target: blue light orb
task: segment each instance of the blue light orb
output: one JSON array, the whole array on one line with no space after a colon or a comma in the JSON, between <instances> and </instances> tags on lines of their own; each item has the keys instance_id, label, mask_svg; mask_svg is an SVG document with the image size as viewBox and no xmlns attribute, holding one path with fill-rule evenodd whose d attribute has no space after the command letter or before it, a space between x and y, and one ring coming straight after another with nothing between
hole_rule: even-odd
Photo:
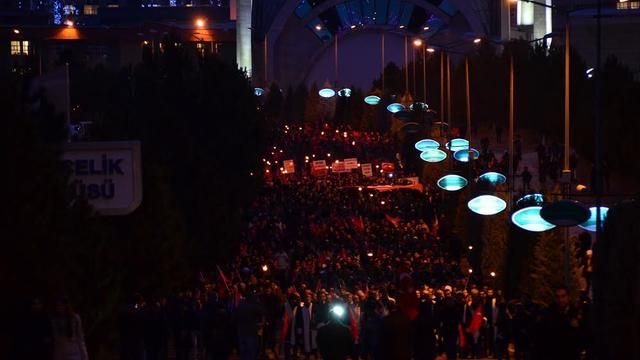
<instances>
[{"instance_id":1,"label":"blue light orb","mask_svg":"<svg viewBox=\"0 0 640 360\"><path fill-rule=\"evenodd\" d=\"M519 210L514 213L511 218L512 222L517 226L525 230L535 232L541 232L555 228L555 225L548 222L543 219L540 214L541 206L529 206L531 207L526 207Z\"/></svg>"},{"instance_id":2,"label":"blue light orb","mask_svg":"<svg viewBox=\"0 0 640 360\"><path fill-rule=\"evenodd\" d=\"M458 175L452 174L444 176L437 181L437 186L444 190L449 191L457 191L461 189L467 185L468 181L463 177Z\"/></svg>"},{"instance_id":3,"label":"blue light orb","mask_svg":"<svg viewBox=\"0 0 640 360\"><path fill-rule=\"evenodd\" d=\"M344 88L338 91L338 96L343 97L350 97L352 93L352 90L349 88Z\"/></svg>"},{"instance_id":4,"label":"blue light orb","mask_svg":"<svg viewBox=\"0 0 640 360\"><path fill-rule=\"evenodd\" d=\"M364 102L369 105L378 105L381 100L381 98L375 95L370 95L366 97L365 96Z\"/></svg>"},{"instance_id":5,"label":"blue light orb","mask_svg":"<svg viewBox=\"0 0 640 360\"><path fill-rule=\"evenodd\" d=\"M459 138L455 138L445 144L445 147L451 151L455 152L455 151L468 149L469 147L469 141L465 139Z\"/></svg>"},{"instance_id":6,"label":"blue light orb","mask_svg":"<svg viewBox=\"0 0 640 360\"><path fill-rule=\"evenodd\" d=\"M423 139L415 143L415 148L420 151L425 151L429 149L438 149L440 145L437 141L430 139Z\"/></svg>"},{"instance_id":7,"label":"blue light orb","mask_svg":"<svg viewBox=\"0 0 640 360\"><path fill-rule=\"evenodd\" d=\"M591 215L589 219L585 222L577 226L587 231L593 232L597 231L596 230L597 208L598 207L590 207L589 210ZM600 207L600 217L602 223L606 219L609 209L608 207Z\"/></svg>"},{"instance_id":8,"label":"blue light orb","mask_svg":"<svg viewBox=\"0 0 640 360\"><path fill-rule=\"evenodd\" d=\"M322 88L324 89L320 89L318 93L319 95L320 96L324 98L332 98L336 94L334 90L330 88Z\"/></svg>"},{"instance_id":9,"label":"blue light orb","mask_svg":"<svg viewBox=\"0 0 640 360\"><path fill-rule=\"evenodd\" d=\"M455 151L453 156L455 160L462 162L468 162L469 160L469 149L465 149L461 150ZM475 149L472 148L470 151L473 153L473 159L476 160L479 158L479 152Z\"/></svg>"},{"instance_id":10,"label":"blue light orb","mask_svg":"<svg viewBox=\"0 0 640 360\"><path fill-rule=\"evenodd\" d=\"M263 88L257 87L255 88L254 89L254 95L258 97L262 96L265 92L265 90Z\"/></svg>"},{"instance_id":11,"label":"blue light orb","mask_svg":"<svg viewBox=\"0 0 640 360\"><path fill-rule=\"evenodd\" d=\"M478 181L481 182L487 182L492 184L493 185L502 184L506 183L506 176L500 173L496 172L487 172L479 176Z\"/></svg>"},{"instance_id":12,"label":"blue light orb","mask_svg":"<svg viewBox=\"0 0 640 360\"><path fill-rule=\"evenodd\" d=\"M392 113L394 114L405 109L405 108L402 104L398 103L392 103L387 106L387 110Z\"/></svg>"},{"instance_id":13,"label":"blue light orb","mask_svg":"<svg viewBox=\"0 0 640 360\"><path fill-rule=\"evenodd\" d=\"M432 163L434 163L442 161L447 158L447 154L443 151L439 149L427 149L420 154L420 158L424 161Z\"/></svg>"},{"instance_id":14,"label":"blue light orb","mask_svg":"<svg viewBox=\"0 0 640 360\"><path fill-rule=\"evenodd\" d=\"M493 195L481 195L471 199L468 203L468 208L472 211L478 214L483 215L494 215L499 213L505 209L507 205L505 201L500 198Z\"/></svg>"}]
</instances>

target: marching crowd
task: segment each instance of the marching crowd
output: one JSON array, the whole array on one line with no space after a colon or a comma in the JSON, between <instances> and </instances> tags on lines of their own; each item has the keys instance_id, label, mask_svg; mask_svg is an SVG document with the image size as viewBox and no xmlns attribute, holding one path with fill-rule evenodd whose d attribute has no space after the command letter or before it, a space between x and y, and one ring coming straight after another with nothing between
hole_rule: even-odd
<instances>
[{"instance_id":1,"label":"marching crowd","mask_svg":"<svg viewBox=\"0 0 640 360\"><path fill-rule=\"evenodd\" d=\"M201 287L147 304L140 296L131 305L132 312L123 318L123 339L139 339L123 346L123 359L138 359L143 352L149 360L168 352L166 344L172 342L177 359L203 358L226 359L234 353L241 359L272 358L295 359L434 359L438 357L455 358L577 359L589 349L586 339L588 304L577 305L570 300L567 288L557 288L555 305L543 307L524 297L507 301L501 293L476 282L448 252L439 232L441 193L430 188L386 191L374 190L370 185L399 183L403 168L399 163L394 177L384 176L368 179L357 172L316 177L310 171L309 159L332 157L339 159L351 156L375 164L394 163L392 142L380 134L324 129L295 131L286 127L285 135L264 164L275 175L281 160L292 158L303 165L293 174L280 174L268 177L261 194L248 212L248 228L236 258L207 275L200 275ZM136 337L130 333L138 315L140 320ZM149 332L157 340L148 341Z\"/></svg>"},{"instance_id":2,"label":"marching crowd","mask_svg":"<svg viewBox=\"0 0 640 360\"><path fill-rule=\"evenodd\" d=\"M269 157L263 160L265 168L271 172L254 204L247 212L248 226L235 258L198 277L198 287L159 298L147 298L137 293L122 310L120 318L120 358L124 360L193 359L345 359L416 359L457 358L576 359L588 352L588 304L576 305L565 288L556 289L556 303L548 307L539 306L527 297L506 300L501 292L476 281L449 252L440 232L442 193L429 187L383 191L371 187L382 183L394 186L405 173L395 158L392 139L379 134L327 129L286 129ZM340 159L351 156L378 166L384 162L396 164L393 172L380 169L383 175L372 180L358 172L313 176L308 168L314 157ZM62 305L52 331L73 344L79 352L54 358L87 360L79 317ZM294 159L299 166L293 174L278 174L278 168L284 159Z\"/></svg>"}]
</instances>

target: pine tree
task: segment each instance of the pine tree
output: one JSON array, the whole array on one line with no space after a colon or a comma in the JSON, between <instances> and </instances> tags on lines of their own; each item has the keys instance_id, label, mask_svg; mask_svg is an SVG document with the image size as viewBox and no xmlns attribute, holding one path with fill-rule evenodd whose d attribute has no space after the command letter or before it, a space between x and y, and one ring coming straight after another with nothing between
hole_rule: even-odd
<instances>
[{"instance_id":1,"label":"pine tree","mask_svg":"<svg viewBox=\"0 0 640 360\"><path fill-rule=\"evenodd\" d=\"M490 273L494 272L496 276L493 281L493 287L502 288L505 277L503 276L507 271L508 239L510 223L509 215L508 211L504 210L498 214L484 217L483 219L481 235L481 266L483 277L487 281L492 278Z\"/></svg>"},{"instance_id":2,"label":"pine tree","mask_svg":"<svg viewBox=\"0 0 640 360\"><path fill-rule=\"evenodd\" d=\"M313 125L318 126L322 124L322 111L320 102L320 98L318 94L318 86L314 83L311 87L310 91L307 95L305 102L304 117L304 122Z\"/></svg>"}]
</instances>

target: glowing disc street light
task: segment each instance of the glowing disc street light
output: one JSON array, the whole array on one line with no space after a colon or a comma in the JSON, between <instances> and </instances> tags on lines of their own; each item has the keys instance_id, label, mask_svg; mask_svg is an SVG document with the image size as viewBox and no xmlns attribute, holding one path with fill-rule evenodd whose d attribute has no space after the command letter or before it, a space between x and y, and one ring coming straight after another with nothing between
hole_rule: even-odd
<instances>
[{"instance_id":1,"label":"glowing disc street light","mask_svg":"<svg viewBox=\"0 0 640 360\"><path fill-rule=\"evenodd\" d=\"M465 139L459 138L455 138L445 144L445 146L447 149L453 152L460 150L465 150L469 148L469 141Z\"/></svg>"},{"instance_id":2,"label":"glowing disc street light","mask_svg":"<svg viewBox=\"0 0 640 360\"><path fill-rule=\"evenodd\" d=\"M462 149L462 150L455 151L453 155L454 159L461 162L468 162L469 160L469 152L471 151L473 155L473 159L476 160L479 158L479 152L475 149L469 149L471 150L466 149Z\"/></svg>"},{"instance_id":3,"label":"glowing disc street light","mask_svg":"<svg viewBox=\"0 0 640 360\"><path fill-rule=\"evenodd\" d=\"M478 177L478 182L485 182L489 183L493 185L502 184L506 183L506 176L500 173L496 172L486 172Z\"/></svg>"},{"instance_id":4,"label":"glowing disc street light","mask_svg":"<svg viewBox=\"0 0 640 360\"><path fill-rule=\"evenodd\" d=\"M402 104L398 103L392 103L387 106L387 109L389 112L394 114L405 109L405 108Z\"/></svg>"},{"instance_id":5,"label":"glowing disc street light","mask_svg":"<svg viewBox=\"0 0 640 360\"><path fill-rule=\"evenodd\" d=\"M414 147L419 151L425 151L429 149L438 149L440 145L437 141L430 139L423 139L415 143Z\"/></svg>"},{"instance_id":6,"label":"glowing disc street light","mask_svg":"<svg viewBox=\"0 0 640 360\"><path fill-rule=\"evenodd\" d=\"M577 226L587 231L594 232L596 231L597 207L589 207L590 215L588 220ZM600 212L601 222L605 220L607 216L609 209L608 207L600 207Z\"/></svg>"},{"instance_id":7,"label":"glowing disc street light","mask_svg":"<svg viewBox=\"0 0 640 360\"><path fill-rule=\"evenodd\" d=\"M483 215L493 215L497 214L506 209L507 205L505 201L498 197L493 195L480 195L470 200L467 205L470 210L478 214Z\"/></svg>"},{"instance_id":8,"label":"glowing disc street light","mask_svg":"<svg viewBox=\"0 0 640 360\"><path fill-rule=\"evenodd\" d=\"M364 102L369 105L378 105L381 100L381 98L375 95L370 95L364 98Z\"/></svg>"},{"instance_id":9,"label":"glowing disc street light","mask_svg":"<svg viewBox=\"0 0 640 360\"><path fill-rule=\"evenodd\" d=\"M443 151L439 149L427 149L420 154L420 158L424 161L431 163L435 163L440 162L446 159L447 155L446 152Z\"/></svg>"},{"instance_id":10,"label":"glowing disc street light","mask_svg":"<svg viewBox=\"0 0 640 360\"><path fill-rule=\"evenodd\" d=\"M437 181L437 186L444 190L449 191L457 191L461 189L467 185L468 181L464 177L454 174L450 174L442 177Z\"/></svg>"},{"instance_id":11,"label":"glowing disc street light","mask_svg":"<svg viewBox=\"0 0 640 360\"><path fill-rule=\"evenodd\" d=\"M555 225L552 224L543 219L540 214L541 206L530 206L521 209L517 211L512 215L511 219L514 224L519 227L525 230L533 232L541 232L549 230L555 228Z\"/></svg>"}]
</instances>

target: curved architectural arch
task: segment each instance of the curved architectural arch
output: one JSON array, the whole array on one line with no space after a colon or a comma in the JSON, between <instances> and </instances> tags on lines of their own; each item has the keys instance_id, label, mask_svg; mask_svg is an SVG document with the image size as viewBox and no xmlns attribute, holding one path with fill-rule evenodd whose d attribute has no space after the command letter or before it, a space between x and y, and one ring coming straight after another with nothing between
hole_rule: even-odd
<instances>
[{"instance_id":1,"label":"curved architectural arch","mask_svg":"<svg viewBox=\"0 0 640 360\"><path fill-rule=\"evenodd\" d=\"M403 0L403 2L413 3L415 5L423 8L436 16L445 22L449 22L450 16L443 11L439 8L431 3L425 0ZM325 11L340 4L345 2L347 0L327 0L314 7L311 12L304 17L303 22L307 24L310 20L315 18Z\"/></svg>"},{"instance_id":2,"label":"curved architectural arch","mask_svg":"<svg viewBox=\"0 0 640 360\"><path fill-rule=\"evenodd\" d=\"M265 34L267 54L254 54L259 70L255 74L257 80L264 77L266 71L268 79L277 79L281 81L283 86L306 80L311 69L322 55L328 48L327 44L310 29L308 25L310 21L317 19L326 11L345 2L347 0L325 0L314 7L302 19L294 13L300 4L300 0L284 0ZM486 3L486 0L447 0L438 6L427 0L400 0L422 8L428 13L433 15L444 24L445 31L436 32L432 40L436 45L447 46L466 34L472 33L482 37L486 32L485 20L479 10L478 3ZM370 30L385 27L369 24L365 26ZM265 49L264 43L256 48ZM360 28L353 31L366 31ZM263 62L266 58L266 70Z\"/></svg>"}]
</instances>

